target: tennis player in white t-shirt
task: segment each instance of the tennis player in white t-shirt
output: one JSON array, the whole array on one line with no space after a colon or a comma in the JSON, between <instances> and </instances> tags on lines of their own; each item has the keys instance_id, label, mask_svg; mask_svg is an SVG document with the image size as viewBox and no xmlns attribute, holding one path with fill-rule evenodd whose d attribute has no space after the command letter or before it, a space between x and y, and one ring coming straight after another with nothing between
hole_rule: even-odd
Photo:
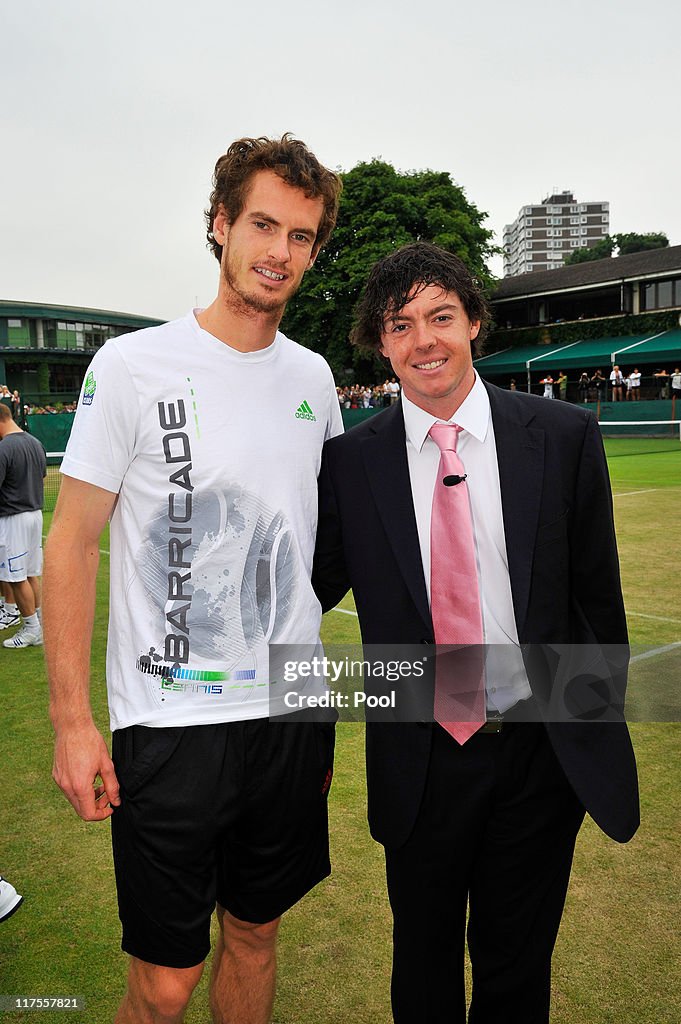
<instances>
[{"instance_id":1,"label":"tennis player in white t-shirt","mask_svg":"<svg viewBox=\"0 0 681 1024\"><path fill-rule=\"evenodd\" d=\"M215 302L171 323L111 340L97 353L86 376L63 468L61 492L46 552L44 617L52 718L56 734L54 778L84 820L111 820L123 949L131 955L127 989L116 1024L180 1021L209 954L211 913L217 904L219 935L213 961L210 998L214 1019L267 1023L274 998L276 934L280 915L330 872L326 807L333 763L333 724L269 722L270 643L319 643L320 607L309 584L317 515L317 479L323 442L343 430L334 382L326 361L277 331L286 306L335 225L341 182L300 142L285 136L280 140L240 139L217 162L207 222L208 239L222 270ZM92 718L89 695L89 663L100 533L111 518L111 582L107 682L113 740L112 757Z\"/></svg>"}]
</instances>

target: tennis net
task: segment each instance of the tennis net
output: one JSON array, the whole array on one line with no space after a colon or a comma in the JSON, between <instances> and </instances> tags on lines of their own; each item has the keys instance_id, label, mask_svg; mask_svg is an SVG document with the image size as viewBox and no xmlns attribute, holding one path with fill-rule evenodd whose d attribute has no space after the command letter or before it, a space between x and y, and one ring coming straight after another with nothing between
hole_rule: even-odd
<instances>
[{"instance_id":1,"label":"tennis net","mask_svg":"<svg viewBox=\"0 0 681 1024\"><path fill-rule=\"evenodd\" d=\"M61 463L65 453L63 452L47 452L47 472L44 484L44 505L43 507L45 511L53 511L56 504L61 479L60 470Z\"/></svg>"},{"instance_id":2,"label":"tennis net","mask_svg":"<svg viewBox=\"0 0 681 1024\"><path fill-rule=\"evenodd\" d=\"M627 455L653 454L664 452L681 452L681 420L662 420L658 421L598 421L604 441L606 451L608 458ZM45 511L53 511L56 503L61 479L60 468L65 452L47 452L47 475L45 481L45 492L44 507Z\"/></svg>"},{"instance_id":3,"label":"tennis net","mask_svg":"<svg viewBox=\"0 0 681 1024\"><path fill-rule=\"evenodd\" d=\"M681 420L662 420L654 421L598 421L604 441L606 452L609 458L619 456L663 453L668 452L681 452Z\"/></svg>"}]
</instances>

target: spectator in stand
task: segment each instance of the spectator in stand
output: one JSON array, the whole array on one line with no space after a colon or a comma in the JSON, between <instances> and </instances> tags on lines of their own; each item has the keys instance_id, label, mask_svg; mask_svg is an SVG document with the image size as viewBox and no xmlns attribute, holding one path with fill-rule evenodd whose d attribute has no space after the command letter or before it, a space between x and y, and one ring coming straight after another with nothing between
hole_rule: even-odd
<instances>
[{"instance_id":1,"label":"spectator in stand","mask_svg":"<svg viewBox=\"0 0 681 1024\"><path fill-rule=\"evenodd\" d=\"M17 421L21 418L22 402L18 390L14 390L11 396L12 411L15 421Z\"/></svg>"},{"instance_id":2,"label":"spectator in stand","mask_svg":"<svg viewBox=\"0 0 681 1024\"><path fill-rule=\"evenodd\" d=\"M618 365L614 365L610 375L610 380L612 392L612 401L623 401L623 393L624 379L623 374Z\"/></svg>"},{"instance_id":3,"label":"spectator in stand","mask_svg":"<svg viewBox=\"0 0 681 1024\"><path fill-rule=\"evenodd\" d=\"M515 378L511 378L509 386L509 390L514 391L518 390L517 389L517 384Z\"/></svg>"},{"instance_id":4,"label":"spectator in stand","mask_svg":"<svg viewBox=\"0 0 681 1024\"><path fill-rule=\"evenodd\" d=\"M585 404L588 400L588 395L590 388L590 379L587 372L585 370L581 375L578 382L579 401Z\"/></svg>"},{"instance_id":5,"label":"spectator in stand","mask_svg":"<svg viewBox=\"0 0 681 1024\"><path fill-rule=\"evenodd\" d=\"M548 374L544 379L540 380L540 384L544 384L544 391L543 398L554 399L554 382L553 378Z\"/></svg>"},{"instance_id":6,"label":"spectator in stand","mask_svg":"<svg viewBox=\"0 0 681 1024\"><path fill-rule=\"evenodd\" d=\"M390 404L395 404L399 400L400 394L400 385L394 376L392 377L389 384Z\"/></svg>"},{"instance_id":7,"label":"spectator in stand","mask_svg":"<svg viewBox=\"0 0 681 1024\"><path fill-rule=\"evenodd\" d=\"M677 366L671 376L671 394L672 400L681 400L681 369Z\"/></svg>"},{"instance_id":8,"label":"spectator in stand","mask_svg":"<svg viewBox=\"0 0 681 1024\"><path fill-rule=\"evenodd\" d=\"M632 383L630 374L623 374L623 380L625 392L625 398L628 402L632 398L631 391Z\"/></svg>"},{"instance_id":9,"label":"spectator in stand","mask_svg":"<svg viewBox=\"0 0 681 1024\"><path fill-rule=\"evenodd\" d=\"M0 387L0 401L8 405L11 409L12 394L4 383Z\"/></svg>"},{"instance_id":10,"label":"spectator in stand","mask_svg":"<svg viewBox=\"0 0 681 1024\"><path fill-rule=\"evenodd\" d=\"M605 378L599 367L591 378L591 382L593 389L593 396L595 401L600 402L602 394L604 391Z\"/></svg>"},{"instance_id":11,"label":"spectator in stand","mask_svg":"<svg viewBox=\"0 0 681 1024\"><path fill-rule=\"evenodd\" d=\"M558 378L556 382L558 386L560 400L567 401L567 390L568 378L564 371L560 370Z\"/></svg>"},{"instance_id":12,"label":"spectator in stand","mask_svg":"<svg viewBox=\"0 0 681 1024\"><path fill-rule=\"evenodd\" d=\"M665 369L658 369L653 373L653 378L658 388L657 399L665 399L669 398L669 375Z\"/></svg>"},{"instance_id":13,"label":"spectator in stand","mask_svg":"<svg viewBox=\"0 0 681 1024\"><path fill-rule=\"evenodd\" d=\"M630 399L636 401L640 400L641 372L636 368L629 374L630 389L629 394Z\"/></svg>"}]
</instances>

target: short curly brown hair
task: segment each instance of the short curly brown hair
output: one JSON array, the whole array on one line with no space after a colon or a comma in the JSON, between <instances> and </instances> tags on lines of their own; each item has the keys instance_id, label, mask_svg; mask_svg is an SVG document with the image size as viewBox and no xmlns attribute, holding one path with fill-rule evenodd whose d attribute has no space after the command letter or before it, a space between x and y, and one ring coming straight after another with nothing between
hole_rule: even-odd
<instances>
[{"instance_id":1,"label":"short curly brown hair","mask_svg":"<svg viewBox=\"0 0 681 1024\"><path fill-rule=\"evenodd\" d=\"M215 239L212 231L214 220L221 206L225 211L230 223L234 222L242 211L253 174L263 170L270 170L277 174L285 183L303 191L307 198L323 200L323 212L314 245L315 253L326 243L335 226L342 187L341 177L322 165L304 143L285 133L280 140L271 140L265 137L255 138L242 138L232 143L226 152L217 161L213 177L213 190L210 197L210 207L205 212L208 245L220 263L222 255L222 247Z\"/></svg>"},{"instance_id":2,"label":"short curly brown hair","mask_svg":"<svg viewBox=\"0 0 681 1024\"><path fill-rule=\"evenodd\" d=\"M433 285L457 294L470 321L480 321L480 329L471 346L474 356L482 354L486 330L490 322L489 306L476 280L459 257L431 243L417 242L402 247L377 262L372 268L363 293L356 309L350 339L351 343L361 349L378 352L381 346L384 323L387 314L401 311L409 301L413 291Z\"/></svg>"}]
</instances>

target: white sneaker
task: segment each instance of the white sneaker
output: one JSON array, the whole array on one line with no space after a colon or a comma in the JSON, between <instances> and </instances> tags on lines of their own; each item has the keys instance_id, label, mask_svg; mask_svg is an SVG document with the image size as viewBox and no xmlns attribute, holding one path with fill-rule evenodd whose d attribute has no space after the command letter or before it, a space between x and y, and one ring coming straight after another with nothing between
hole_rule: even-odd
<instances>
[{"instance_id":1,"label":"white sneaker","mask_svg":"<svg viewBox=\"0 0 681 1024\"><path fill-rule=\"evenodd\" d=\"M31 646L39 646L43 644L43 638L41 629L37 631L28 629L25 625L9 639L3 642L3 646L7 648L23 648Z\"/></svg>"},{"instance_id":2,"label":"white sneaker","mask_svg":"<svg viewBox=\"0 0 681 1024\"><path fill-rule=\"evenodd\" d=\"M18 611L13 614L9 613L5 607L0 614L0 630L11 628L19 624L20 620L20 615Z\"/></svg>"},{"instance_id":3,"label":"white sneaker","mask_svg":"<svg viewBox=\"0 0 681 1024\"><path fill-rule=\"evenodd\" d=\"M14 887L6 880L0 876L0 922L4 921L12 915L19 907L23 901L23 897L19 895Z\"/></svg>"}]
</instances>

